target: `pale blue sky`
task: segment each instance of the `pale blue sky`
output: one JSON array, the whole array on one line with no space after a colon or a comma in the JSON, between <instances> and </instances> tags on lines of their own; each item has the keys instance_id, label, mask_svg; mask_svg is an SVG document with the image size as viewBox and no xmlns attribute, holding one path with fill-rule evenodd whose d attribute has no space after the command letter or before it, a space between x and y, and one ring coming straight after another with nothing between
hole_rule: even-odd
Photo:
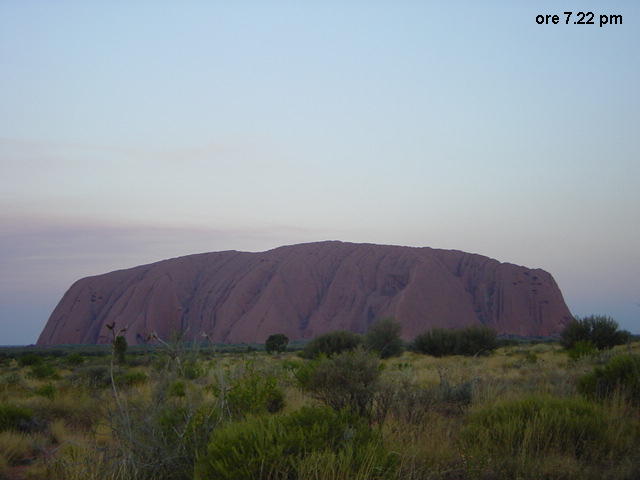
<instances>
[{"instance_id":1,"label":"pale blue sky","mask_svg":"<svg viewBox=\"0 0 640 480\"><path fill-rule=\"evenodd\" d=\"M551 271L575 314L604 313L613 315L625 328L640 333L640 127L639 3L634 1L593 2L469 1L238 2L6 1L0 2L0 344L33 342L62 294L76 278L185 254L226 249L262 250L284 244L329 239L460 249ZM623 14L624 25L536 25L535 15L568 10Z\"/></svg>"}]
</instances>

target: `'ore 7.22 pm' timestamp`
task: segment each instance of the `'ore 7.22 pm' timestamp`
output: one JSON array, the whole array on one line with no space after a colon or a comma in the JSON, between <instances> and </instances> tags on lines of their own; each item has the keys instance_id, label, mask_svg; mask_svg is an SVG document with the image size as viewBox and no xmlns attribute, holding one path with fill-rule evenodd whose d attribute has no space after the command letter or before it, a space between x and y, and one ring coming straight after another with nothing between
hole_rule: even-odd
<instances>
[{"instance_id":1,"label":"'ore 7.22 pm' timestamp","mask_svg":"<svg viewBox=\"0 0 640 480\"><path fill-rule=\"evenodd\" d=\"M536 23L540 25L557 24L593 25L597 24L595 21L596 15L592 12L575 12L565 11L562 15L554 14L540 14L536 16ZM622 25L623 21L623 16L620 14L600 14L598 23L600 27L607 25Z\"/></svg>"}]
</instances>

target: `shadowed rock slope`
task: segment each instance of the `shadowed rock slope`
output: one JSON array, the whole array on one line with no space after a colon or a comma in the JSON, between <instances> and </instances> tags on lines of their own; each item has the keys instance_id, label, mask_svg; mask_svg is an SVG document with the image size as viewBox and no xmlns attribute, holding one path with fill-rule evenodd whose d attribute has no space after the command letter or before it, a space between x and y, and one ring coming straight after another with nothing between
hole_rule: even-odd
<instances>
[{"instance_id":1,"label":"shadowed rock slope","mask_svg":"<svg viewBox=\"0 0 640 480\"><path fill-rule=\"evenodd\" d=\"M131 344L142 343L151 331L166 339L174 330L186 330L189 337L199 337L204 331L215 342L264 342L271 333L283 333L292 339L310 338L339 328L363 333L376 318L393 315L402 325L404 337L411 338L430 327L458 327L483 323L501 333L524 335L550 335L558 333L571 316L553 277L545 271L504 263L479 255L447 250L366 244L355 244L331 241L287 246L260 253L229 251L191 255L81 279L72 285L54 310L38 340L39 345L108 343L109 335L105 325L114 322L120 327L127 326L126 339Z\"/></svg>"}]
</instances>

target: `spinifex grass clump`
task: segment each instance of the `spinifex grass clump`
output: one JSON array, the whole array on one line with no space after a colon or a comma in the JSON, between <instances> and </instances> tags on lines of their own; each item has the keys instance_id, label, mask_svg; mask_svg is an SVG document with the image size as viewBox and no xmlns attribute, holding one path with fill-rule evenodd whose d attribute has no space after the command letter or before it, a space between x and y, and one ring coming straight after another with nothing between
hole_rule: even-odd
<instances>
[{"instance_id":1,"label":"spinifex grass clump","mask_svg":"<svg viewBox=\"0 0 640 480\"><path fill-rule=\"evenodd\" d=\"M2 459L4 459L4 463L6 463L6 467L20 463L25 458L30 456L32 452L32 440L29 435L21 432L6 431L4 432L0 432L0 479L13 478L3 474L2 467Z\"/></svg>"},{"instance_id":2,"label":"spinifex grass clump","mask_svg":"<svg viewBox=\"0 0 640 480\"><path fill-rule=\"evenodd\" d=\"M192 478L195 458L199 451L204 449L209 435L219 420L219 413L213 403L208 401L198 390L194 390L191 385L185 385L183 395L175 395L174 385L178 382L175 375L168 374L166 378L155 378L151 389L145 389L146 394L140 397L134 393L128 394L122 390L118 390L118 401L111 405L107 414L110 428L110 437L114 440L107 451L109 461L104 464L98 478L116 478L124 480L165 480L186 480ZM126 475L112 477L114 470L126 469Z\"/></svg>"},{"instance_id":3,"label":"spinifex grass clump","mask_svg":"<svg viewBox=\"0 0 640 480\"><path fill-rule=\"evenodd\" d=\"M47 384L39 387L34 390L34 394L48 399L51 400L54 398L57 392L55 387L51 384Z\"/></svg>"},{"instance_id":4,"label":"spinifex grass clump","mask_svg":"<svg viewBox=\"0 0 640 480\"><path fill-rule=\"evenodd\" d=\"M222 480L253 479L303 479L301 470L309 471L309 457L323 455L325 459L332 455L342 456L342 468L355 472L360 472L364 462L374 462L367 466L371 479L384 478L384 474L393 469L393 461L383 447L378 433L370 428L365 420L349 412L336 412L328 408L307 407L285 416L259 417L228 425L215 431L212 436L205 455L197 462L195 479L202 480L215 478Z\"/></svg>"},{"instance_id":5,"label":"spinifex grass clump","mask_svg":"<svg viewBox=\"0 0 640 480\"><path fill-rule=\"evenodd\" d=\"M472 401L474 381L467 381L460 383L451 383L445 374L440 374L440 383L436 385L425 385L406 375L401 375L387 372L381 378L374 393L372 413L372 419L378 423L382 423L388 418L407 424L420 425L432 413L436 413L450 417L461 416Z\"/></svg>"},{"instance_id":6,"label":"spinifex grass clump","mask_svg":"<svg viewBox=\"0 0 640 480\"><path fill-rule=\"evenodd\" d=\"M32 366L29 371L28 376L32 378L38 379L55 378L57 377L56 370L54 367L46 363L40 363Z\"/></svg>"},{"instance_id":7,"label":"spinifex grass clump","mask_svg":"<svg viewBox=\"0 0 640 480\"><path fill-rule=\"evenodd\" d=\"M11 372L0 377L0 390L4 390L20 388L23 385L24 381L21 375L17 372Z\"/></svg>"},{"instance_id":8,"label":"spinifex grass clump","mask_svg":"<svg viewBox=\"0 0 640 480\"><path fill-rule=\"evenodd\" d=\"M116 379L119 385L126 386L131 386L145 384L148 380L148 375L142 371L130 371L125 373Z\"/></svg>"},{"instance_id":9,"label":"spinifex grass clump","mask_svg":"<svg viewBox=\"0 0 640 480\"><path fill-rule=\"evenodd\" d=\"M207 388L216 396L223 412L233 419L241 419L248 415L256 415L279 412L285 406L284 393L274 372L266 368L259 368L254 361L244 361L233 368L217 371L216 382Z\"/></svg>"},{"instance_id":10,"label":"spinifex grass clump","mask_svg":"<svg viewBox=\"0 0 640 480\"><path fill-rule=\"evenodd\" d=\"M364 416L369 416L377 389L377 385L380 374L380 362L376 355L360 350L346 352L331 358L324 358L309 363L295 372L301 388L315 398L336 410L348 409Z\"/></svg>"},{"instance_id":11,"label":"spinifex grass clump","mask_svg":"<svg viewBox=\"0 0 640 480\"><path fill-rule=\"evenodd\" d=\"M618 393L625 397L635 405L640 405L640 356L636 355L620 355L613 358L605 365L601 367L597 367L593 372L582 377L579 382L578 387L580 392L592 398L603 399Z\"/></svg>"},{"instance_id":12,"label":"spinifex grass clump","mask_svg":"<svg viewBox=\"0 0 640 480\"><path fill-rule=\"evenodd\" d=\"M569 357L573 360L577 360L583 357L587 357L593 355L598 351L592 341L586 340L581 340L576 342L567 350Z\"/></svg>"},{"instance_id":13,"label":"spinifex grass clump","mask_svg":"<svg viewBox=\"0 0 640 480\"><path fill-rule=\"evenodd\" d=\"M536 468L550 458L564 458L567 465L577 465L581 468L596 465L602 465L629 454L637 438L637 428L633 423L619 418L616 413L579 398L561 398L546 396L532 396L521 399L504 401L482 408L471 415L467 424L461 433L463 449L473 467L486 472L501 472L499 478L541 478L541 473Z\"/></svg>"},{"instance_id":14,"label":"spinifex grass clump","mask_svg":"<svg viewBox=\"0 0 640 480\"><path fill-rule=\"evenodd\" d=\"M101 389L109 387L111 385L110 370L108 366L104 365L87 365L75 369L71 376L68 377L69 382L78 387L85 387L91 389ZM113 373L116 377L120 372L116 369L114 369Z\"/></svg>"},{"instance_id":15,"label":"spinifex grass clump","mask_svg":"<svg viewBox=\"0 0 640 480\"><path fill-rule=\"evenodd\" d=\"M23 407L7 404L0 404L0 431L13 430L20 430L25 428L33 419L33 414L31 410Z\"/></svg>"},{"instance_id":16,"label":"spinifex grass clump","mask_svg":"<svg viewBox=\"0 0 640 480\"><path fill-rule=\"evenodd\" d=\"M95 392L78 391L74 389L60 388L53 386L54 390L43 388L37 395L30 398L27 404L34 414L34 421L30 422L33 430L38 430L57 420L62 420L70 428L77 432L91 431L103 415L105 406L104 402L96 401Z\"/></svg>"}]
</instances>

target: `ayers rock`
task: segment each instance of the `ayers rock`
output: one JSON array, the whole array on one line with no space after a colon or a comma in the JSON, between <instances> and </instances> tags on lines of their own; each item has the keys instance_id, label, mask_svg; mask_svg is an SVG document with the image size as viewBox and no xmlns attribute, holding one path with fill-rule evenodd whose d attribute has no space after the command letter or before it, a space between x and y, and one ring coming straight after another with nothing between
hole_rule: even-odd
<instances>
[{"instance_id":1,"label":"ayers rock","mask_svg":"<svg viewBox=\"0 0 640 480\"><path fill-rule=\"evenodd\" d=\"M291 339L306 339L340 328L363 333L378 317L393 316L401 323L403 336L409 339L431 327L455 327L484 324L502 333L529 336L545 336L559 333L571 316L553 276L545 271L501 262L480 255L448 250L327 241L282 247L259 253L228 251L190 255L85 278L74 283L55 308L38 340L38 345L107 343L110 339L107 324L115 322L118 327L128 326L126 337L129 344L143 343L151 331L166 339L176 329L186 330L189 337L199 337L205 331L215 343L264 342L271 333L284 333Z\"/></svg>"}]
</instances>

